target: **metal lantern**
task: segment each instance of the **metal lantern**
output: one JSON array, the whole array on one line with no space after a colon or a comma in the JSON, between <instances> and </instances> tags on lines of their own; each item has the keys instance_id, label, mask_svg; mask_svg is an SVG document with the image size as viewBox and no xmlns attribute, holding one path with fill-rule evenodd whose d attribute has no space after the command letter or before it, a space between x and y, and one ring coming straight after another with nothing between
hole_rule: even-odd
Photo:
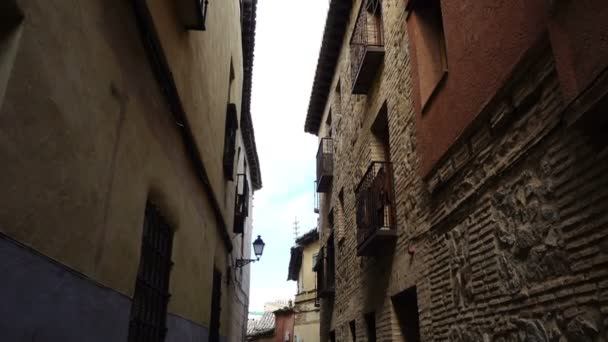
<instances>
[{"instance_id":1,"label":"metal lantern","mask_svg":"<svg viewBox=\"0 0 608 342\"><path fill-rule=\"evenodd\" d=\"M258 259L262 256L265 245L259 234L257 238L253 243L254 253L257 259L260 260Z\"/></svg>"}]
</instances>

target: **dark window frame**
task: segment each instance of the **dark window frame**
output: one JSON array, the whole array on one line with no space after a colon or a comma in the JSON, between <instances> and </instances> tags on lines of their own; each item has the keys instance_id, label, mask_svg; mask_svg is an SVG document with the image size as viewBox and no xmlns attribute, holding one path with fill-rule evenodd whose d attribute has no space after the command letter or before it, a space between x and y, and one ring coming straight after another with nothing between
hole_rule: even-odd
<instances>
[{"instance_id":1,"label":"dark window frame","mask_svg":"<svg viewBox=\"0 0 608 342\"><path fill-rule=\"evenodd\" d=\"M216 267L213 270L212 286L211 311L210 317L209 340L211 342L220 342L221 309L222 280L222 273Z\"/></svg>"},{"instance_id":2,"label":"dark window frame","mask_svg":"<svg viewBox=\"0 0 608 342\"><path fill-rule=\"evenodd\" d=\"M223 169L225 178L232 181L234 180L236 145L236 140L238 127L237 109L235 103L229 103L227 106L227 111L225 125L224 147L223 154Z\"/></svg>"},{"instance_id":3,"label":"dark window frame","mask_svg":"<svg viewBox=\"0 0 608 342\"><path fill-rule=\"evenodd\" d=\"M233 232L239 234L243 234L245 229L246 218L248 217L249 211L249 201L250 195L248 178L246 173L239 173L237 176L237 180L235 190L235 198L234 219Z\"/></svg>"},{"instance_id":4,"label":"dark window frame","mask_svg":"<svg viewBox=\"0 0 608 342\"><path fill-rule=\"evenodd\" d=\"M166 323L168 302L170 297L169 289L171 269L173 265L171 259L173 239L173 231L158 209L149 202L146 206L142 240L141 255L131 309L128 342L161 342L165 340L167 330Z\"/></svg>"},{"instance_id":5,"label":"dark window frame","mask_svg":"<svg viewBox=\"0 0 608 342\"><path fill-rule=\"evenodd\" d=\"M408 13L406 19L409 23L415 16L415 23L408 25L408 30L413 42L410 46L411 53L416 57L416 72L418 77L417 87L421 113L425 113L429 107L445 80L448 72L447 50L443 14L440 0L410 0L407 5L406 9ZM424 42L426 46L433 44L435 55L430 58L420 58L421 44ZM435 74L432 74L428 69L432 63L436 63L433 66ZM422 62L426 63L425 73L423 75ZM427 82L431 85L423 89L423 82Z\"/></svg>"},{"instance_id":6,"label":"dark window frame","mask_svg":"<svg viewBox=\"0 0 608 342\"><path fill-rule=\"evenodd\" d=\"M364 318L365 323L366 327L367 339L368 342L375 342L377 341L376 330L376 316L375 312L370 312L365 315Z\"/></svg>"}]
</instances>

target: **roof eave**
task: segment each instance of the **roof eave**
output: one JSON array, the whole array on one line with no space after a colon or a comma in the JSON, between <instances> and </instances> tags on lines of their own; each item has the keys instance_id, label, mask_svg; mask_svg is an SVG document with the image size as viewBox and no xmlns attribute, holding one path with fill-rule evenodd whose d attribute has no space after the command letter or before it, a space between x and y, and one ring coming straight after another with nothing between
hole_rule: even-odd
<instances>
[{"instance_id":1,"label":"roof eave","mask_svg":"<svg viewBox=\"0 0 608 342\"><path fill-rule=\"evenodd\" d=\"M325 26L321 48L319 54L315 76L311 93L307 116L305 123L305 132L317 135L329 94L331 85L339 57L352 5L352 0L331 0Z\"/></svg>"}]
</instances>

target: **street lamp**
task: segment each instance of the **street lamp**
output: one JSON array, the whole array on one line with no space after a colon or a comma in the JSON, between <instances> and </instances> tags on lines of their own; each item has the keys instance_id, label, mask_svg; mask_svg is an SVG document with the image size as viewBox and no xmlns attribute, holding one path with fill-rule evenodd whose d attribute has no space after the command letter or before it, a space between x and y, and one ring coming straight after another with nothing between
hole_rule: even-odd
<instances>
[{"instance_id":1,"label":"street lamp","mask_svg":"<svg viewBox=\"0 0 608 342\"><path fill-rule=\"evenodd\" d=\"M237 259L235 263L235 268L240 268L252 262L259 261L260 257L262 256L265 245L259 234L257 238L253 243L254 253L256 257L256 259Z\"/></svg>"}]
</instances>

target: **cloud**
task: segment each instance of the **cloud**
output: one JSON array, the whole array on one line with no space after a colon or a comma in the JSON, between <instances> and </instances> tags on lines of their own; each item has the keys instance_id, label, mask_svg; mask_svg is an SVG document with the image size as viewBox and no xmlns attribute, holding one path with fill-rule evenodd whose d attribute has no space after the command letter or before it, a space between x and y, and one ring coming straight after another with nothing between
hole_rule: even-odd
<instances>
[{"instance_id":1,"label":"cloud","mask_svg":"<svg viewBox=\"0 0 608 342\"><path fill-rule=\"evenodd\" d=\"M261 311L265 302L280 299L291 299L295 295L296 283L286 281L291 247L294 243L293 222L296 216L300 222L300 235L316 226L316 216L313 212L313 183L315 176L316 137L304 132L304 126L329 0L260 0L258 5L255 56L253 74L252 112L264 187L255 194L253 216L254 234L261 235L266 243L264 254L259 262L252 265L250 297L250 310Z\"/></svg>"}]
</instances>

